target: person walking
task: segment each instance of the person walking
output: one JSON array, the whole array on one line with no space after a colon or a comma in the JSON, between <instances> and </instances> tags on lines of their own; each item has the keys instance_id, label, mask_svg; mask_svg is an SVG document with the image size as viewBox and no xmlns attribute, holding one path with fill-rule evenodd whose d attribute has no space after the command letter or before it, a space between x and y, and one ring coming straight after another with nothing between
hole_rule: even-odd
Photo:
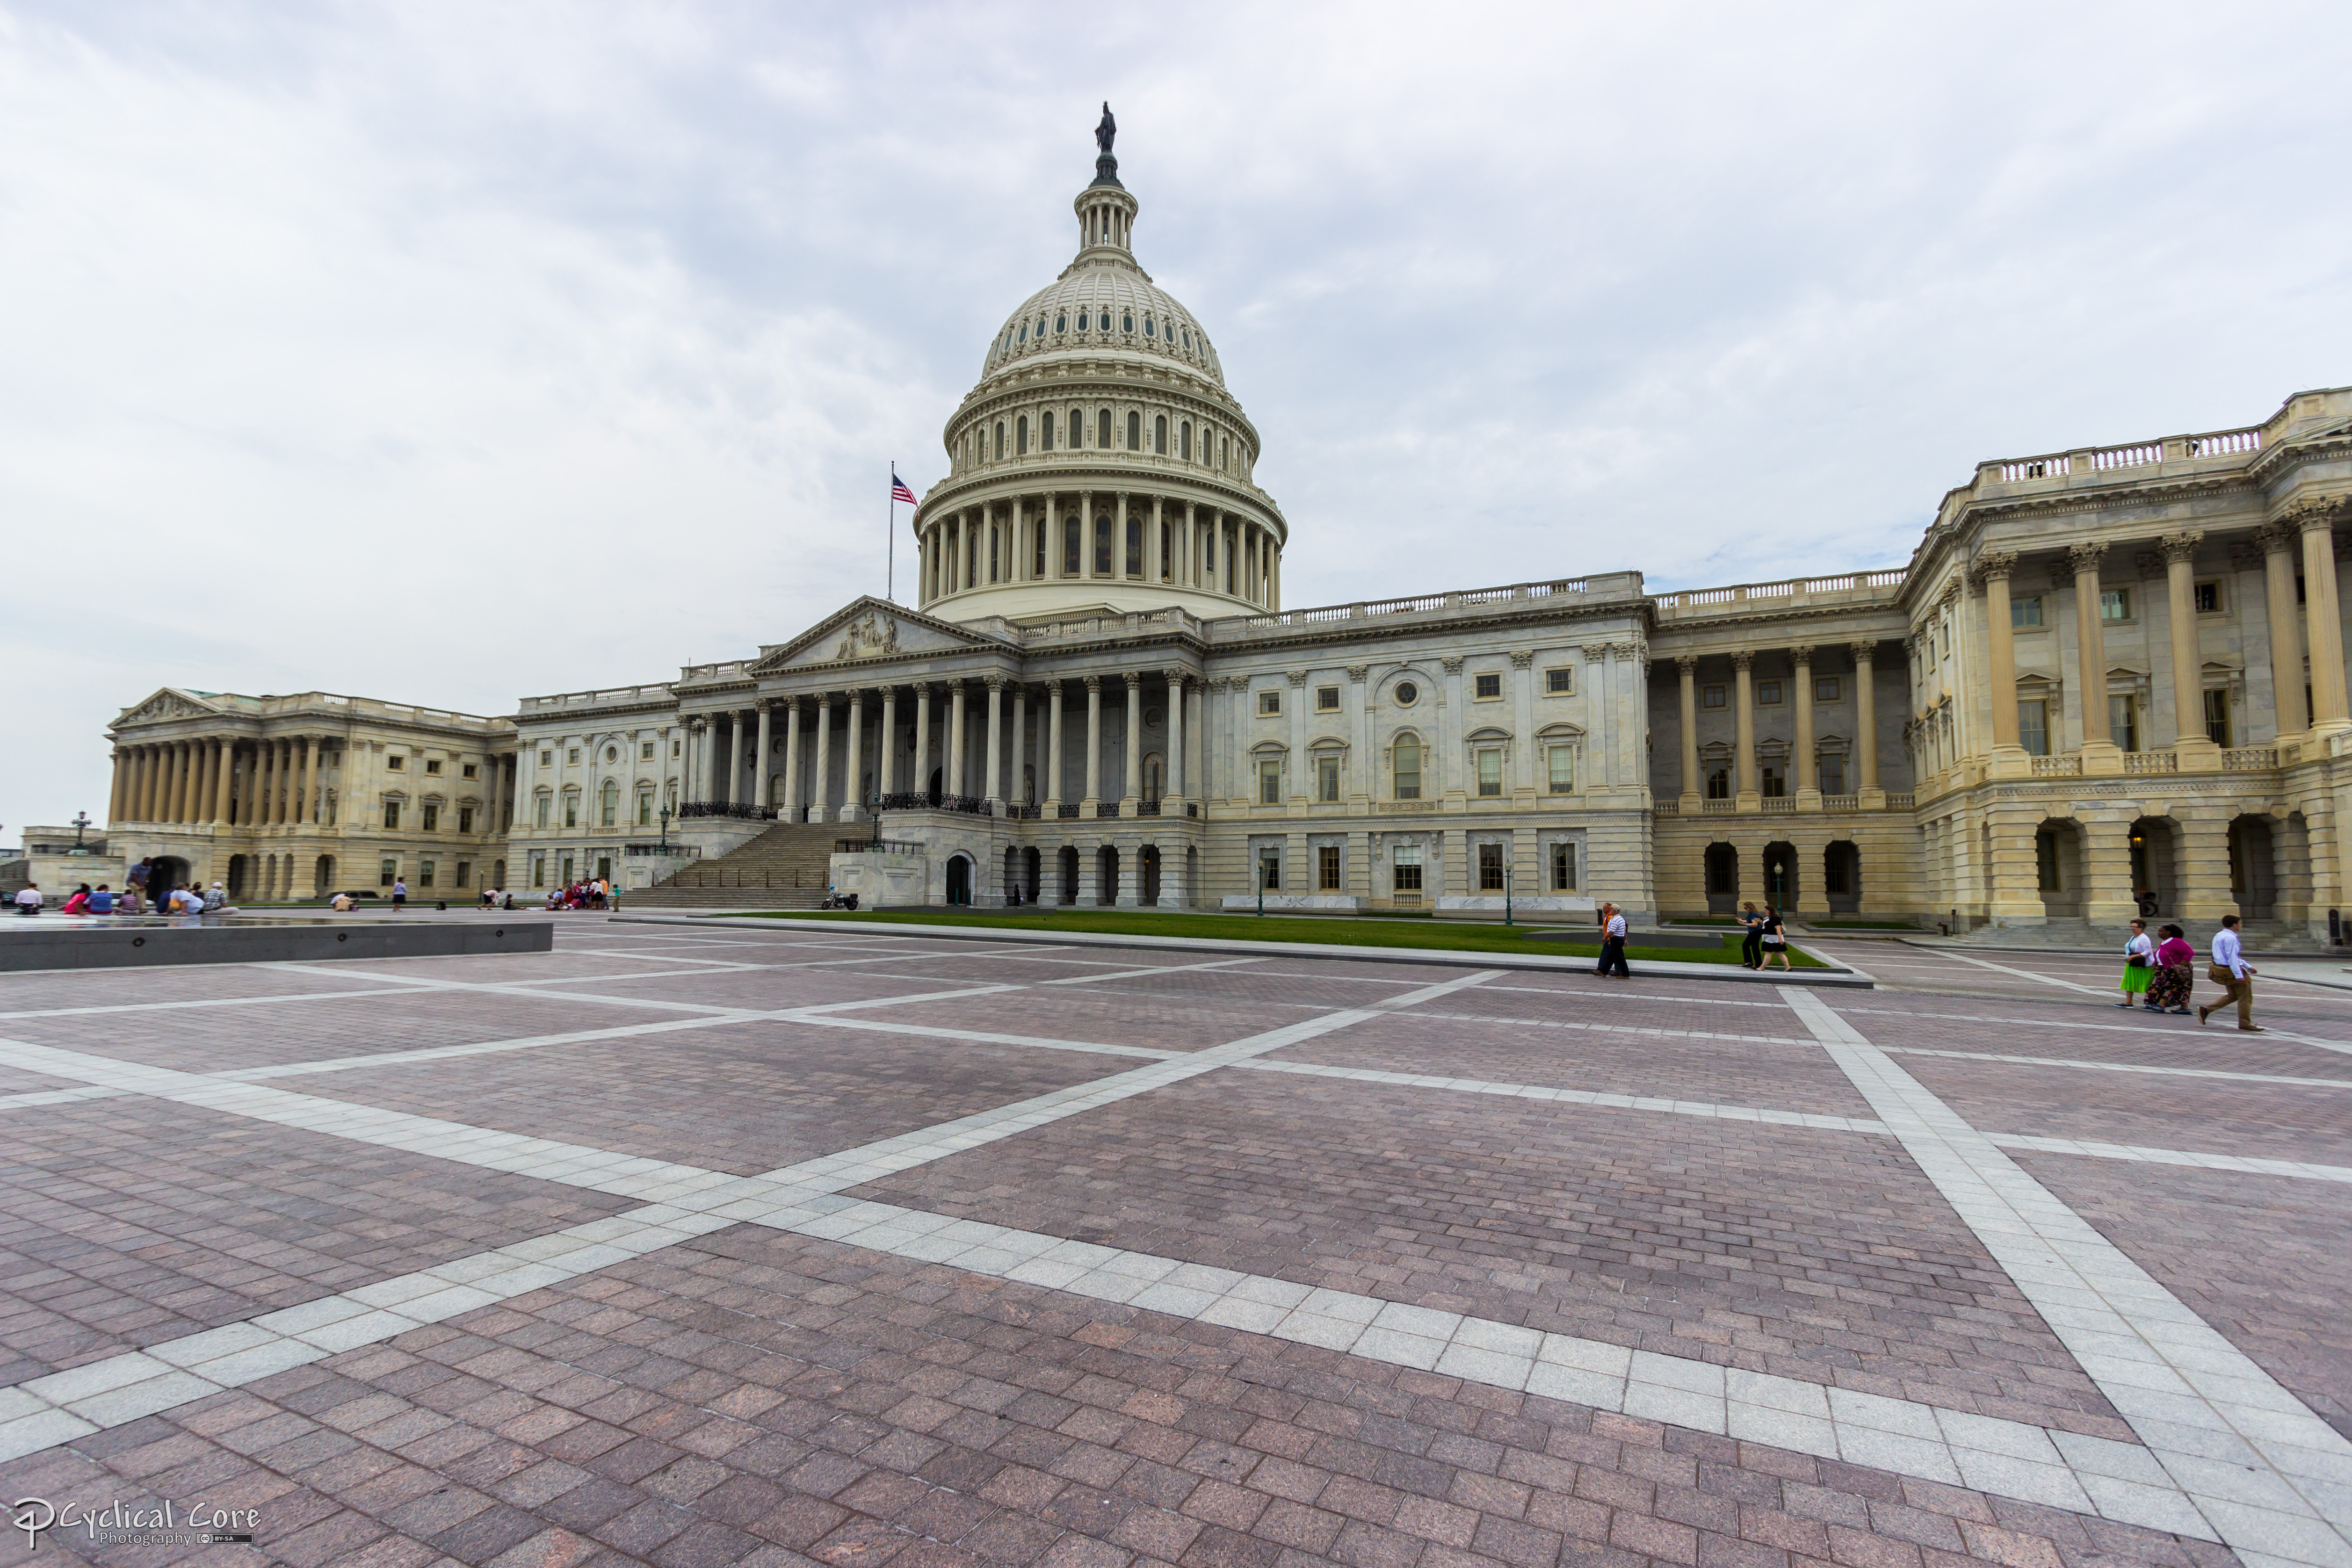
<instances>
[{"instance_id":1,"label":"person walking","mask_svg":"<svg viewBox=\"0 0 2352 1568\"><path fill-rule=\"evenodd\" d=\"M2212 942L2210 977L2224 988L2224 996L2212 1004L2200 1006L2195 1010L2201 1027L2211 1014L2235 999L2239 1019L2238 1029L2245 1032L2268 1032L2253 1024L2252 979L2258 971L2243 960L2238 915L2223 915L2221 925Z\"/></svg>"},{"instance_id":2,"label":"person walking","mask_svg":"<svg viewBox=\"0 0 2352 1568\"><path fill-rule=\"evenodd\" d=\"M1742 943L1741 958L1744 967L1759 970L1763 962L1761 944L1763 919L1753 901L1747 902L1739 918L1745 933Z\"/></svg>"},{"instance_id":3,"label":"person walking","mask_svg":"<svg viewBox=\"0 0 2352 1568\"><path fill-rule=\"evenodd\" d=\"M2147 995L2147 1005L2153 1010L2183 1016L2189 1012L2189 1002L2193 988L2194 946L2186 940L2182 926L2168 923L2160 928L2163 939L2155 949L2155 968Z\"/></svg>"},{"instance_id":4,"label":"person walking","mask_svg":"<svg viewBox=\"0 0 2352 1568\"><path fill-rule=\"evenodd\" d=\"M1767 904L1758 935L1761 957L1756 967L1759 972L1769 965L1773 958L1778 958L1781 969L1788 970L1793 967L1789 956L1786 935L1781 916L1776 906Z\"/></svg>"},{"instance_id":5,"label":"person walking","mask_svg":"<svg viewBox=\"0 0 2352 1568\"><path fill-rule=\"evenodd\" d=\"M2145 920L2135 917L2129 924L2131 934L2124 951L2124 967L2120 980L2121 998L2116 1006L2128 1009L2146 996L2153 977L2155 967L2155 946L2148 936Z\"/></svg>"},{"instance_id":6,"label":"person walking","mask_svg":"<svg viewBox=\"0 0 2352 1568\"><path fill-rule=\"evenodd\" d=\"M1605 904L1602 910L1605 917L1603 941L1596 974L1602 977L1631 979L1624 952L1627 936L1627 923L1622 912L1612 904Z\"/></svg>"},{"instance_id":7,"label":"person walking","mask_svg":"<svg viewBox=\"0 0 2352 1568\"><path fill-rule=\"evenodd\" d=\"M396 913L404 906L408 892L407 886L404 879L396 877L392 889L392 902Z\"/></svg>"}]
</instances>

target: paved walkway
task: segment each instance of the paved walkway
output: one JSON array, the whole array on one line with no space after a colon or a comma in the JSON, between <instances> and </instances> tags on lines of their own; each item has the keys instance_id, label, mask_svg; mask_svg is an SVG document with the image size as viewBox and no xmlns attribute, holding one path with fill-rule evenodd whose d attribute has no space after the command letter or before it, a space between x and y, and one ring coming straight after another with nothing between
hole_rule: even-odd
<instances>
[{"instance_id":1,"label":"paved walkway","mask_svg":"<svg viewBox=\"0 0 2352 1568\"><path fill-rule=\"evenodd\" d=\"M250 1511L251 1544L111 1543L53 1526L38 1547L106 1563L833 1564L1413 1568L1665 1562L1709 1567L2352 1563L2352 998L2304 986L2263 989L2264 1036L2114 1009L2107 961L1850 946L1881 988L1849 993L1249 954L941 941L878 930L689 929L575 918L550 955L0 977L0 1114L7 1132L0 1260L0 1493L52 1510Z\"/></svg>"}]
</instances>

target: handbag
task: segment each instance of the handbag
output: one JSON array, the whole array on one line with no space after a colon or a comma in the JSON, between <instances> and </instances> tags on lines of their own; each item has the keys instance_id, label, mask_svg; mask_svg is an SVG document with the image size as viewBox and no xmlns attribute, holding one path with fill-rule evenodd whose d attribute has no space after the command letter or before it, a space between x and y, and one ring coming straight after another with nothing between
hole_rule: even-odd
<instances>
[{"instance_id":1,"label":"handbag","mask_svg":"<svg viewBox=\"0 0 2352 1568\"><path fill-rule=\"evenodd\" d=\"M2137 968L2149 967L2150 961L2147 956L2136 951L2126 955L2126 967Z\"/></svg>"},{"instance_id":2,"label":"handbag","mask_svg":"<svg viewBox=\"0 0 2352 1568\"><path fill-rule=\"evenodd\" d=\"M2209 977L2213 982L2225 988L2233 986L2237 983L2237 977L2232 975L2227 967L2217 963L2209 966Z\"/></svg>"}]
</instances>

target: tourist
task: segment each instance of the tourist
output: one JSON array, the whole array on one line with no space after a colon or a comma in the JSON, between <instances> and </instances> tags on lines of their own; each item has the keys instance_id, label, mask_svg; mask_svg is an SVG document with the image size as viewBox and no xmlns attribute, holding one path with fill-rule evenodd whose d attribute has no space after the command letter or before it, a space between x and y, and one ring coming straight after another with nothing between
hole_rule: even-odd
<instances>
[{"instance_id":1,"label":"tourist","mask_svg":"<svg viewBox=\"0 0 2352 1568\"><path fill-rule=\"evenodd\" d=\"M1759 970L1762 967L1761 937L1764 920L1754 902L1746 903L1739 919L1745 932L1742 943L1741 957L1744 967Z\"/></svg>"},{"instance_id":2,"label":"tourist","mask_svg":"<svg viewBox=\"0 0 2352 1568\"><path fill-rule=\"evenodd\" d=\"M116 907L116 895L111 892L109 884L99 884L89 897L87 911L90 915L108 915L112 914Z\"/></svg>"},{"instance_id":3,"label":"tourist","mask_svg":"<svg viewBox=\"0 0 2352 1568\"><path fill-rule=\"evenodd\" d=\"M396 913L404 906L408 891L404 880L396 877L392 889L392 902Z\"/></svg>"},{"instance_id":4,"label":"tourist","mask_svg":"<svg viewBox=\"0 0 2352 1568\"><path fill-rule=\"evenodd\" d=\"M1623 915L1613 904L1603 904L1602 910L1605 918L1604 936L1597 975L1622 978L1631 978L1624 954L1627 934L1627 923Z\"/></svg>"},{"instance_id":5,"label":"tourist","mask_svg":"<svg viewBox=\"0 0 2352 1568\"><path fill-rule=\"evenodd\" d=\"M79 915L87 913L92 891L89 884L82 883L62 906L61 913L69 915Z\"/></svg>"},{"instance_id":6,"label":"tourist","mask_svg":"<svg viewBox=\"0 0 2352 1568\"><path fill-rule=\"evenodd\" d=\"M175 915L199 916L205 911L203 895L186 883L176 885L170 897L168 912Z\"/></svg>"},{"instance_id":7,"label":"tourist","mask_svg":"<svg viewBox=\"0 0 2352 1568\"><path fill-rule=\"evenodd\" d=\"M37 884L29 883L16 894L14 900L19 916L35 916L38 915L43 902L42 895Z\"/></svg>"},{"instance_id":8,"label":"tourist","mask_svg":"<svg viewBox=\"0 0 2352 1568\"><path fill-rule=\"evenodd\" d=\"M2193 987L2194 947L2186 940L2182 926L2168 923L2160 928L2164 940L2154 949L2155 967L2146 998L2148 1009L2183 1016L2189 1012L2189 1002Z\"/></svg>"},{"instance_id":9,"label":"tourist","mask_svg":"<svg viewBox=\"0 0 2352 1568\"><path fill-rule=\"evenodd\" d=\"M1777 957L1782 969L1787 970L1792 968L1787 947L1787 941L1781 917L1776 906L1767 904L1759 932L1759 952L1764 956L1756 967L1759 972L1769 966L1773 958Z\"/></svg>"},{"instance_id":10,"label":"tourist","mask_svg":"<svg viewBox=\"0 0 2352 1568\"><path fill-rule=\"evenodd\" d=\"M148 887L152 873L152 862L144 857L129 868L127 875L127 891L142 892Z\"/></svg>"},{"instance_id":11,"label":"tourist","mask_svg":"<svg viewBox=\"0 0 2352 1568\"><path fill-rule=\"evenodd\" d=\"M223 882L215 880L203 896L203 912L208 914L218 913L226 907L227 898Z\"/></svg>"},{"instance_id":12,"label":"tourist","mask_svg":"<svg viewBox=\"0 0 2352 1568\"><path fill-rule=\"evenodd\" d=\"M2129 922L2131 934L2124 951L2124 967L2120 981L2121 999L2116 1006L2128 1009L2135 1006L2136 998L2144 998L2152 980L2155 965L2155 946L2147 935L2145 919L2135 918Z\"/></svg>"},{"instance_id":13,"label":"tourist","mask_svg":"<svg viewBox=\"0 0 2352 1568\"><path fill-rule=\"evenodd\" d=\"M336 894L331 902L333 910L340 913L350 913L354 907L354 899L350 892L342 891Z\"/></svg>"},{"instance_id":14,"label":"tourist","mask_svg":"<svg viewBox=\"0 0 2352 1568\"><path fill-rule=\"evenodd\" d=\"M140 884L129 883L116 904L115 912L128 915L137 915L142 914L142 904Z\"/></svg>"},{"instance_id":15,"label":"tourist","mask_svg":"<svg viewBox=\"0 0 2352 1568\"><path fill-rule=\"evenodd\" d=\"M2242 946L2239 930L2239 915L2225 915L2211 945L2210 979L2224 988L2224 996L2213 1004L2198 1006L2196 1012L2200 1024L2203 1026L2211 1012L2219 1010L2234 998L2242 1032L2267 1032L2252 1022L2252 997L2251 979L2259 971L2242 960Z\"/></svg>"}]
</instances>

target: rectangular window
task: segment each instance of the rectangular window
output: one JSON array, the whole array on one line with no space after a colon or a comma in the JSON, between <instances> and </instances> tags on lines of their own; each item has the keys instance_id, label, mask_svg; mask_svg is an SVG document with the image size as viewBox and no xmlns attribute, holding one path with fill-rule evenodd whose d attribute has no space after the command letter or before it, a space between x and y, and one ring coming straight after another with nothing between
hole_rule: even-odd
<instances>
[{"instance_id":1,"label":"rectangular window","mask_svg":"<svg viewBox=\"0 0 2352 1568\"><path fill-rule=\"evenodd\" d=\"M546 857L544 853L532 853L530 862L530 887L543 888L546 884Z\"/></svg>"},{"instance_id":2,"label":"rectangular window","mask_svg":"<svg viewBox=\"0 0 2352 1568\"><path fill-rule=\"evenodd\" d=\"M1477 793L1482 797L1496 797L1502 794L1502 765L1503 754L1500 748L1489 747L1479 750L1476 755Z\"/></svg>"},{"instance_id":3,"label":"rectangular window","mask_svg":"<svg viewBox=\"0 0 2352 1568\"><path fill-rule=\"evenodd\" d=\"M405 758L399 754L387 755L386 761L387 769L393 771L401 771L404 769Z\"/></svg>"},{"instance_id":4,"label":"rectangular window","mask_svg":"<svg viewBox=\"0 0 2352 1568\"><path fill-rule=\"evenodd\" d=\"M1394 798L1398 800L1417 800L1421 798L1421 747L1416 740L1406 738L1396 742L1393 754L1394 783Z\"/></svg>"},{"instance_id":5,"label":"rectangular window","mask_svg":"<svg viewBox=\"0 0 2352 1568\"><path fill-rule=\"evenodd\" d=\"M552 767L552 752L549 749L541 749L539 755L539 766L543 768Z\"/></svg>"},{"instance_id":6,"label":"rectangular window","mask_svg":"<svg viewBox=\"0 0 2352 1568\"><path fill-rule=\"evenodd\" d=\"M599 821L601 826L608 828L618 825L619 795L616 788L608 785L601 797Z\"/></svg>"},{"instance_id":7,"label":"rectangular window","mask_svg":"<svg viewBox=\"0 0 2352 1568\"><path fill-rule=\"evenodd\" d=\"M1258 712L1264 716L1278 715L1281 711L1281 693L1277 690L1264 690L1259 693Z\"/></svg>"},{"instance_id":8,"label":"rectangular window","mask_svg":"<svg viewBox=\"0 0 2352 1568\"><path fill-rule=\"evenodd\" d=\"M1335 756L1324 756L1317 758L1317 800L1323 803L1334 803L1339 800L1340 768L1339 758Z\"/></svg>"},{"instance_id":9,"label":"rectangular window","mask_svg":"<svg viewBox=\"0 0 2352 1568\"><path fill-rule=\"evenodd\" d=\"M1760 770L1761 795L1766 798L1783 798L1785 794L1784 774L1779 764L1768 762L1762 765Z\"/></svg>"},{"instance_id":10,"label":"rectangular window","mask_svg":"<svg viewBox=\"0 0 2352 1568\"><path fill-rule=\"evenodd\" d=\"M2231 747L2229 694L2226 689L2207 690L2202 694L2203 699L2205 725L2209 738L2217 746L2226 748Z\"/></svg>"},{"instance_id":11,"label":"rectangular window","mask_svg":"<svg viewBox=\"0 0 2352 1568\"><path fill-rule=\"evenodd\" d=\"M439 775L443 770L441 758L429 758L425 760L425 770L428 775Z\"/></svg>"},{"instance_id":12,"label":"rectangular window","mask_svg":"<svg viewBox=\"0 0 2352 1568\"><path fill-rule=\"evenodd\" d=\"M582 753L580 747L574 747L567 749L567 766L577 766L581 761Z\"/></svg>"},{"instance_id":13,"label":"rectangular window","mask_svg":"<svg viewBox=\"0 0 2352 1568\"><path fill-rule=\"evenodd\" d=\"M2022 747L2032 756L2050 756L2048 724L2048 702L2043 699L2021 700L2018 705L2020 737Z\"/></svg>"},{"instance_id":14,"label":"rectangular window","mask_svg":"<svg viewBox=\"0 0 2352 1568\"><path fill-rule=\"evenodd\" d=\"M1341 851L1338 845L1323 845L1318 847L1318 892L1339 892L1341 886Z\"/></svg>"},{"instance_id":15,"label":"rectangular window","mask_svg":"<svg viewBox=\"0 0 2352 1568\"><path fill-rule=\"evenodd\" d=\"M398 880L398 863L396 859L387 857L380 860L380 871L379 886L390 887Z\"/></svg>"},{"instance_id":16,"label":"rectangular window","mask_svg":"<svg viewBox=\"0 0 2352 1568\"><path fill-rule=\"evenodd\" d=\"M1701 706L1707 708L1721 708L1727 706L1726 688L1718 684L1700 688Z\"/></svg>"},{"instance_id":17,"label":"rectangular window","mask_svg":"<svg viewBox=\"0 0 2352 1568\"><path fill-rule=\"evenodd\" d=\"M476 779L478 775L478 765L470 763L461 765L461 778L468 779Z\"/></svg>"},{"instance_id":18,"label":"rectangular window","mask_svg":"<svg viewBox=\"0 0 2352 1568\"><path fill-rule=\"evenodd\" d=\"M1821 789L1825 796L1841 796L1845 793L1843 763L1843 758L1834 755L1822 757L1819 764Z\"/></svg>"},{"instance_id":19,"label":"rectangular window","mask_svg":"<svg viewBox=\"0 0 2352 1568\"><path fill-rule=\"evenodd\" d=\"M2131 591L2127 589L2101 590L2100 596L2100 617L2103 622L2118 622L2126 621L2132 618Z\"/></svg>"},{"instance_id":20,"label":"rectangular window","mask_svg":"<svg viewBox=\"0 0 2352 1568\"><path fill-rule=\"evenodd\" d=\"M422 808L422 831L428 832L437 831L440 808L437 803L426 803Z\"/></svg>"},{"instance_id":21,"label":"rectangular window","mask_svg":"<svg viewBox=\"0 0 2352 1568\"><path fill-rule=\"evenodd\" d=\"M645 827L653 825L653 795L649 792L641 792L637 798L635 822L636 826Z\"/></svg>"},{"instance_id":22,"label":"rectangular window","mask_svg":"<svg viewBox=\"0 0 2352 1568\"><path fill-rule=\"evenodd\" d=\"M1260 803L1266 805L1281 804L1281 780L1282 766L1278 760L1266 759L1261 761L1259 768L1260 787Z\"/></svg>"},{"instance_id":23,"label":"rectangular window","mask_svg":"<svg viewBox=\"0 0 2352 1568\"><path fill-rule=\"evenodd\" d=\"M1398 845L1393 849L1392 868L1392 893L1416 902L1423 886L1422 849L1417 845Z\"/></svg>"},{"instance_id":24,"label":"rectangular window","mask_svg":"<svg viewBox=\"0 0 2352 1568\"><path fill-rule=\"evenodd\" d=\"M655 743L651 741L641 742L641 759L653 759L655 755Z\"/></svg>"},{"instance_id":25,"label":"rectangular window","mask_svg":"<svg viewBox=\"0 0 2352 1568\"><path fill-rule=\"evenodd\" d=\"M430 859L420 860L419 868L418 884L420 888L430 888L435 885L436 862Z\"/></svg>"},{"instance_id":26,"label":"rectangular window","mask_svg":"<svg viewBox=\"0 0 2352 1568\"><path fill-rule=\"evenodd\" d=\"M1505 890L1505 877L1502 845L1489 842L1477 845L1479 885L1481 892L1500 892Z\"/></svg>"},{"instance_id":27,"label":"rectangular window","mask_svg":"<svg viewBox=\"0 0 2352 1568\"><path fill-rule=\"evenodd\" d=\"M401 803L396 801L387 801L383 803L383 825L387 830L396 831L400 828Z\"/></svg>"},{"instance_id":28,"label":"rectangular window","mask_svg":"<svg viewBox=\"0 0 2352 1568\"><path fill-rule=\"evenodd\" d=\"M569 854L562 855L559 866L561 885L569 885L574 881L574 857Z\"/></svg>"},{"instance_id":29,"label":"rectangular window","mask_svg":"<svg viewBox=\"0 0 2352 1568\"><path fill-rule=\"evenodd\" d=\"M1718 767L1708 771L1706 778L1706 796L1709 799L1722 800L1730 798L1729 772L1727 768Z\"/></svg>"},{"instance_id":30,"label":"rectangular window","mask_svg":"<svg viewBox=\"0 0 2352 1568\"><path fill-rule=\"evenodd\" d=\"M474 831L474 822L475 811L473 808L461 806L458 810L457 831L462 834L467 834Z\"/></svg>"},{"instance_id":31,"label":"rectangular window","mask_svg":"<svg viewBox=\"0 0 2352 1568\"><path fill-rule=\"evenodd\" d=\"M1499 673L1479 674L1475 676L1475 697L1481 700L1498 699L1501 695L1501 677Z\"/></svg>"},{"instance_id":32,"label":"rectangular window","mask_svg":"<svg viewBox=\"0 0 2352 1568\"><path fill-rule=\"evenodd\" d=\"M2039 595L2012 598L2011 604L2012 630L2037 629L2042 625L2042 601Z\"/></svg>"},{"instance_id":33,"label":"rectangular window","mask_svg":"<svg viewBox=\"0 0 2352 1568\"><path fill-rule=\"evenodd\" d=\"M673 739L670 756L674 760L682 757L682 740Z\"/></svg>"},{"instance_id":34,"label":"rectangular window","mask_svg":"<svg viewBox=\"0 0 2352 1568\"><path fill-rule=\"evenodd\" d=\"M1340 705L1339 689L1337 685L1318 687L1317 703L1318 711L1324 712L1339 711Z\"/></svg>"},{"instance_id":35,"label":"rectangular window","mask_svg":"<svg viewBox=\"0 0 2352 1568\"><path fill-rule=\"evenodd\" d=\"M1266 891L1278 891L1281 885L1279 851L1269 847L1260 849L1258 861L1261 887Z\"/></svg>"},{"instance_id":36,"label":"rectangular window","mask_svg":"<svg viewBox=\"0 0 2352 1568\"><path fill-rule=\"evenodd\" d=\"M1548 792L1554 794L1572 793L1574 789L1574 747L1569 744L1558 744L1549 747L1548 753Z\"/></svg>"},{"instance_id":37,"label":"rectangular window","mask_svg":"<svg viewBox=\"0 0 2352 1568\"><path fill-rule=\"evenodd\" d=\"M2110 739L2123 751L2137 751L2137 698L2127 694L2109 696Z\"/></svg>"},{"instance_id":38,"label":"rectangular window","mask_svg":"<svg viewBox=\"0 0 2352 1568\"><path fill-rule=\"evenodd\" d=\"M467 887L470 883L471 869L470 862L461 861L456 862L454 875L454 885L460 888Z\"/></svg>"},{"instance_id":39,"label":"rectangular window","mask_svg":"<svg viewBox=\"0 0 2352 1568\"><path fill-rule=\"evenodd\" d=\"M1547 670L1547 692L1551 695L1572 695L1574 689L1572 667L1559 667Z\"/></svg>"},{"instance_id":40,"label":"rectangular window","mask_svg":"<svg viewBox=\"0 0 2352 1568\"><path fill-rule=\"evenodd\" d=\"M567 795L563 801L563 825L568 828L578 827L578 797Z\"/></svg>"},{"instance_id":41,"label":"rectangular window","mask_svg":"<svg viewBox=\"0 0 2352 1568\"><path fill-rule=\"evenodd\" d=\"M1817 703L1833 703L1841 700L1842 678L1837 676L1817 676L1814 681L1814 695Z\"/></svg>"},{"instance_id":42,"label":"rectangular window","mask_svg":"<svg viewBox=\"0 0 2352 1568\"><path fill-rule=\"evenodd\" d=\"M534 804L533 826L543 830L550 826L551 800L549 797L542 795L536 798Z\"/></svg>"},{"instance_id":43,"label":"rectangular window","mask_svg":"<svg viewBox=\"0 0 2352 1568\"><path fill-rule=\"evenodd\" d=\"M1782 683L1778 680L1765 680L1758 683L1756 687L1758 706L1780 706L1783 700Z\"/></svg>"},{"instance_id":44,"label":"rectangular window","mask_svg":"<svg viewBox=\"0 0 2352 1568\"><path fill-rule=\"evenodd\" d=\"M2198 613L2221 613L2223 608L2221 583L2217 580L2198 581L2193 585L2192 595L2194 609Z\"/></svg>"},{"instance_id":45,"label":"rectangular window","mask_svg":"<svg viewBox=\"0 0 2352 1568\"><path fill-rule=\"evenodd\" d=\"M1577 885L1577 845L1572 841L1560 841L1551 845L1550 862L1550 885L1553 892L1573 892Z\"/></svg>"}]
</instances>

